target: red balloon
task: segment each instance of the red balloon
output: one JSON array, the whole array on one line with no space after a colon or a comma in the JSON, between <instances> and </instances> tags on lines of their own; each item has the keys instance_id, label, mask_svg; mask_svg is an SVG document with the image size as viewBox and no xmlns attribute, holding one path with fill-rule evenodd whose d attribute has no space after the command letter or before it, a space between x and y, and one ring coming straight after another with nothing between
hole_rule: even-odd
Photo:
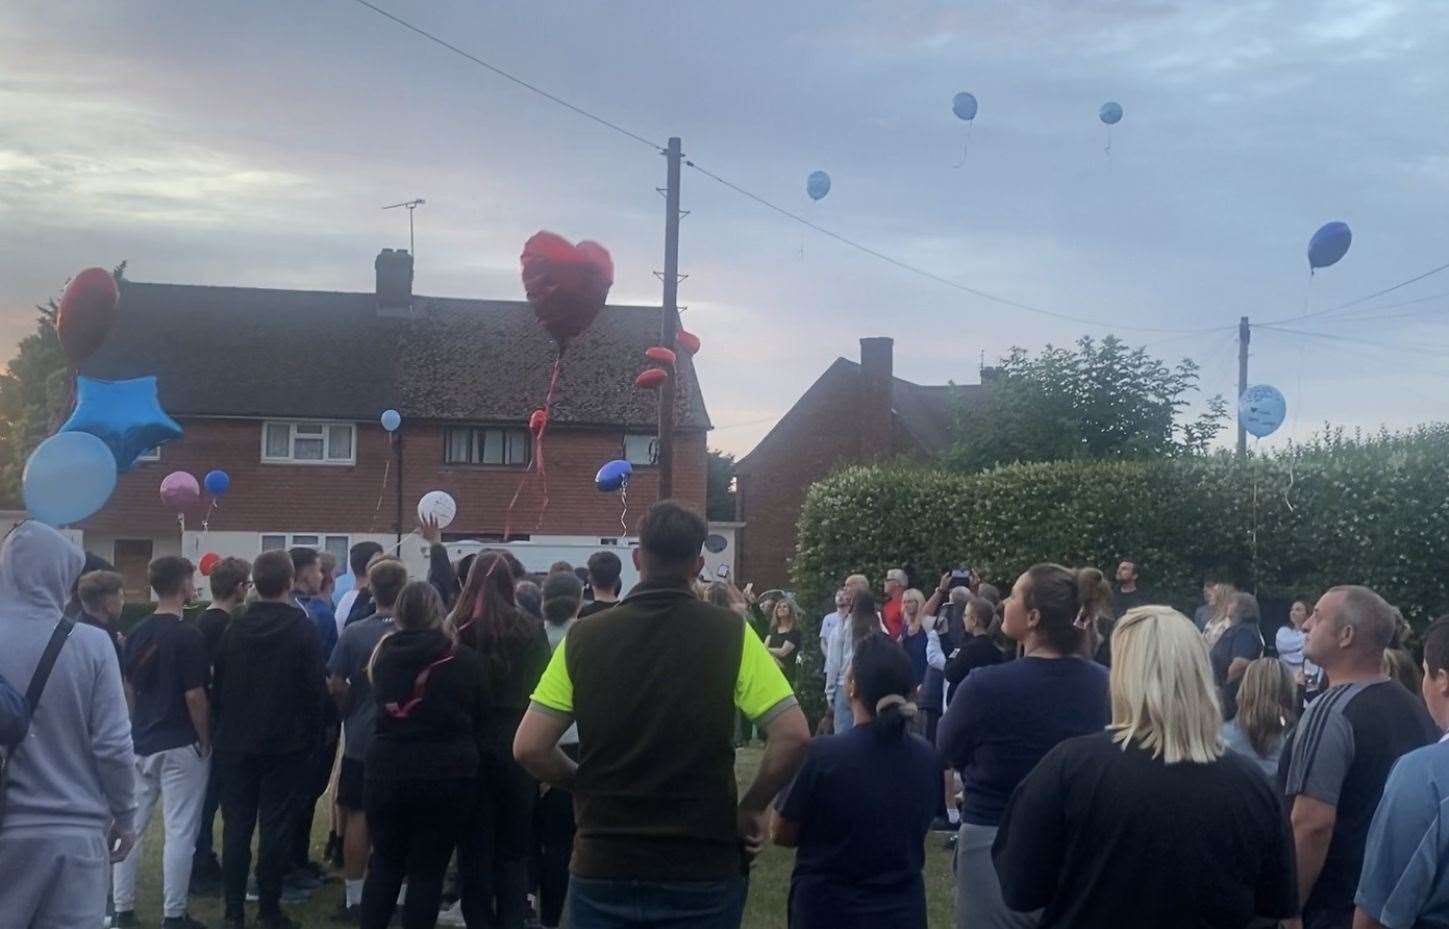
<instances>
[{"instance_id":1,"label":"red balloon","mask_svg":"<svg viewBox=\"0 0 1449 929\"><path fill-rule=\"evenodd\" d=\"M536 437L544 430L548 422L548 415L546 410L542 409L536 409L531 415L529 421L529 427L532 434Z\"/></svg>"},{"instance_id":2,"label":"red balloon","mask_svg":"<svg viewBox=\"0 0 1449 929\"><path fill-rule=\"evenodd\" d=\"M221 559L216 553L207 553L200 558L199 567L200 573L204 576L210 576L212 572Z\"/></svg>"},{"instance_id":3,"label":"red balloon","mask_svg":"<svg viewBox=\"0 0 1449 929\"><path fill-rule=\"evenodd\" d=\"M673 350L663 347L656 346L646 350L645 354L647 358L665 364L672 366L676 363L676 355Z\"/></svg>"},{"instance_id":4,"label":"red balloon","mask_svg":"<svg viewBox=\"0 0 1449 929\"><path fill-rule=\"evenodd\" d=\"M58 334L64 350L73 367L77 366L97 350L107 337L116 321L119 293L113 274L99 266L81 270L67 285L61 299L57 320Z\"/></svg>"},{"instance_id":5,"label":"red balloon","mask_svg":"<svg viewBox=\"0 0 1449 929\"><path fill-rule=\"evenodd\" d=\"M637 376L634 387L645 389L656 389L666 381L669 375L664 369L652 368L644 371Z\"/></svg>"},{"instance_id":6,"label":"red balloon","mask_svg":"<svg viewBox=\"0 0 1449 929\"><path fill-rule=\"evenodd\" d=\"M604 305L613 281L613 266L609 253L597 243L585 240L576 246L554 233L542 231L527 240L521 257L523 281L527 297L542 325L561 343L585 331L592 323Z\"/></svg>"},{"instance_id":7,"label":"red balloon","mask_svg":"<svg viewBox=\"0 0 1449 929\"><path fill-rule=\"evenodd\" d=\"M699 337L688 331L682 329L677 332L676 339L677 346L691 356L697 354L701 346L701 342Z\"/></svg>"}]
</instances>

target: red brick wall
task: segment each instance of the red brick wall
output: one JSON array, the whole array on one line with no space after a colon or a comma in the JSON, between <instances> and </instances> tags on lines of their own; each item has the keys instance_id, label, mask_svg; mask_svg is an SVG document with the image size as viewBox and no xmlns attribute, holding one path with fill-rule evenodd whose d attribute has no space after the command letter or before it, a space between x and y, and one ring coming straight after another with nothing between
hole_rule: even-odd
<instances>
[{"instance_id":1,"label":"red brick wall","mask_svg":"<svg viewBox=\"0 0 1449 929\"><path fill-rule=\"evenodd\" d=\"M175 516L162 505L158 491L162 476L181 469L201 478L216 467L228 471L232 486L210 518L210 528L219 531L277 531L390 532L395 524L397 474L387 436L376 424L360 424L356 430L357 465L261 464L261 421L183 419L184 438L163 448L161 462L143 463L121 478L110 502L83 527L100 533L160 533L176 527ZM620 535L620 495L599 493L592 480L600 464L622 456L622 430L554 428L547 435L544 455L549 499L548 510L542 511L544 477L532 473L513 510L513 533ZM504 514L524 472L518 469L443 464L443 427L441 423L408 422L403 429L403 530L410 531L416 523L416 502L427 490L444 489L455 497L460 509L450 532L475 533L504 531ZM683 433L676 438L675 496L703 511L706 495L706 446L704 433ZM652 468L637 468L629 492L629 531L657 493L657 474ZM187 513L188 527L199 527L205 508Z\"/></svg>"}]
</instances>

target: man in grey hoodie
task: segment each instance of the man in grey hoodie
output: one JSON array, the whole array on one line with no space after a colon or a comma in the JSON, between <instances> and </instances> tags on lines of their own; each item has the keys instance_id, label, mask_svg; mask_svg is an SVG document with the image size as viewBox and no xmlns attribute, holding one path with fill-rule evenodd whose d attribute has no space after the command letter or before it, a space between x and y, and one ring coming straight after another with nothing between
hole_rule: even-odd
<instances>
[{"instance_id":1,"label":"man in grey hoodie","mask_svg":"<svg viewBox=\"0 0 1449 929\"><path fill-rule=\"evenodd\" d=\"M0 929L57 929L100 925L105 916L109 863L125 856L134 842L135 788L131 729L115 650L103 630L78 623L60 652L27 735L11 759L7 814L0 832ZM32 520L18 525L0 548L0 674L23 692L31 678L86 562L82 551L54 529Z\"/></svg>"}]
</instances>

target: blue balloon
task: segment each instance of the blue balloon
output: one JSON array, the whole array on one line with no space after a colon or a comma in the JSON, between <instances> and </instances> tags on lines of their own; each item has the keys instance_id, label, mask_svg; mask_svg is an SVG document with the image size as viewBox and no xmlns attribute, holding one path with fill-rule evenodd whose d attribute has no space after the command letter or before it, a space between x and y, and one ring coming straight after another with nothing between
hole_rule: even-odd
<instances>
[{"instance_id":1,"label":"blue balloon","mask_svg":"<svg viewBox=\"0 0 1449 929\"><path fill-rule=\"evenodd\" d=\"M1351 245L1352 234L1348 224L1338 221L1325 224L1316 231L1310 240L1307 252L1311 270L1331 266L1343 258Z\"/></svg>"},{"instance_id":2,"label":"blue balloon","mask_svg":"<svg viewBox=\"0 0 1449 929\"><path fill-rule=\"evenodd\" d=\"M821 170L817 170L808 175L806 189L808 194L812 199L817 201L825 197L831 189L831 178L827 173Z\"/></svg>"},{"instance_id":3,"label":"blue balloon","mask_svg":"<svg viewBox=\"0 0 1449 929\"><path fill-rule=\"evenodd\" d=\"M1265 437L1278 429L1284 420L1286 412L1286 401L1280 391L1271 385L1254 385L1247 388L1240 397L1239 410L1239 422L1247 432L1259 438Z\"/></svg>"},{"instance_id":4,"label":"blue balloon","mask_svg":"<svg viewBox=\"0 0 1449 929\"><path fill-rule=\"evenodd\" d=\"M355 588L355 578L350 572L339 576L335 580L334 591L332 595L332 601L334 609L338 606L343 596Z\"/></svg>"},{"instance_id":5,"label":"blue balloon","mask_svg":"<svg viewBox=\"0 0 1449 929\"><path fill-rule=\"evenodd\" d=\"M38 446L27 461L22 477L22 494L26 508L35 519L52 526L63 526L83 520L98 511L107 501L117 482L116 458L103 440L87 432L71 431L58 433L47 438Z\"/></svg>"},{"instance_id":6,"label":"blue balloon","mask_svg":"<svg viewBox=\"0 0 1449 929\"><path fill-rule=\"evenodd\" d=\"M627 460L620 459L609 462L602 466L598 472L595 479L597 489L602 492L610 492L618 490L627 485L632 475L632 465Z\"/></svg>"},{"instance_id":7,"label":"blue balloon","mask_svg":"<svg viewBox=\"0 0 1449 929\"><path fill-rule=\"evenodd\" d=\"M205 475L203 482L206 492L214 497L220 497L226 493L230 485L229 475L225 471L217 469L209 472Z\"/></svg>"},{"instance_id":8,"label":"blue balloon","mask_svg":"<svg viewBox=\"0 0 1449 929\"><path fill-rule=\"evenodd\" d=\"M1101 106L1099 110L1099 119L1104 123L1110 126L1116 124L1122 119L1123 111L1121 105L1113 101L1108 101Z\"/></svg>"},{"instance_id":9,"label":"blue balloon","mask_svg":"<svg viewBox=\"0 0 1449 929\"><path fill-rule=\"evenodd\" d=\"M129 472L139 455L166 442L182 437L182 428L162 410L157 399L156 377L150 376L118 381L106 381L78 375L76 387L76 406L70 418L61 426L60 431L89 433L102 440L114 456L115 469L121 473Z\"/></svg>"},{"instance_id":10,"label":"blue balloon","mask_svg":"<svg viewBox=\"0 0 1449 929\"><path fill-rule=\"evenodd\" d=\"M954 113L958 118L967 121L973 120L978 111L978 102L974 95L968 92L961 92L954 95L952 108Z\"/></svg>"},{"instance_id":11,"label":"blue balloon","mask_svg":"<svg viewBox=\"0 0 1449 929\"><path fill-rule=\"evenodd\" d=\"M388 409L381 414L380 420L381 424L386 431L390 433L394 432L401 426L401 415L394 409Z\"/></svg>"}]
</instances>

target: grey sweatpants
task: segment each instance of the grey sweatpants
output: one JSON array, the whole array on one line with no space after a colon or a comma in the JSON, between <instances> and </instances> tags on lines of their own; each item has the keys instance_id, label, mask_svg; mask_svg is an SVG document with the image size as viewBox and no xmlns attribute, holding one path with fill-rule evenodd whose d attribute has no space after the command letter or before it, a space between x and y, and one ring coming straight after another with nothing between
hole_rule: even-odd
<instances>
[{"instance_id":1,"label":"grey sweatpants","mask_svg":"<svg viewBox=\"0 0 1449 929\"><path fill-rule=\"evenodd\" d=\"M955 924L958 929L1034 929L1039 923L1040 913L1021 913L1010 910L1003 901L999 882L991 854L992 845L998 831L997 827L963 823L960 830L955 859L956 892L955 901Z\"/></svg>"},{"instance_id":2,"label":"grey sweatpants","mask_svg":"<svg viewBox=\"0 0 1449 929\"><path fill-rule=\"evenodd\" d=\"M31 829L10 827L0 833L0 894L0 929L100 929L105 918L110 865L105 836L101 831Z\"/></svg>"}]
</instances>

